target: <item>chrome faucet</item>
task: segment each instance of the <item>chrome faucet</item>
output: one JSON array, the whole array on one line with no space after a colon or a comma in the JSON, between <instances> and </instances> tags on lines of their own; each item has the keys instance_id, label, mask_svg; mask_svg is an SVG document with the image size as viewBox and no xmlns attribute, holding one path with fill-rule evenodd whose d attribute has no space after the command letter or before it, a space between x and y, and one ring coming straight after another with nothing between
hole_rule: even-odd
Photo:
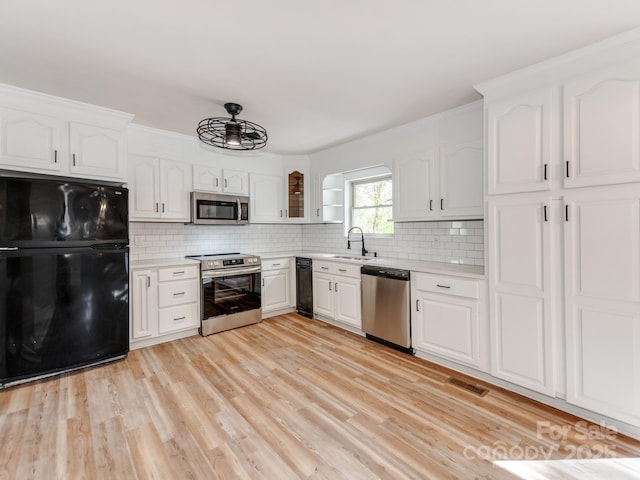
<instances>
[{"instance_id":1,"label":"chrome faucet","mask_svg":"<svg viewBox=\"0 0 640 480\"><path fill-rule=\"evenodd\" d=\"M347 248L350 249L351 247L351 243L350 236L351 232L355 229L359 230L361 235L361 239L359 240L353 240L356 242L360 242L362 246L362 256L365 256L368 252L365 248L364 236L363 231L360 227L354 226L349 229L347 235Z\"/></svg>"}]
</instances>

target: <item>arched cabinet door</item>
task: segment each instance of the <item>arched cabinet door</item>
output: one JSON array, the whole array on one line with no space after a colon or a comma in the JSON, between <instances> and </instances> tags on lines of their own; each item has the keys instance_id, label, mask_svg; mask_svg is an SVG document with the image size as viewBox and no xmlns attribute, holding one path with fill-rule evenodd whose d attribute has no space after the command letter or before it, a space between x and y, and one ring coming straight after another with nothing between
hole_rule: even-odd
<instances>
[{"instance_id":1,"label":"arched cabinet door","mask_svg":"<svg viewBox=\"0 0 640 480\"><path fill-rule=\"evenodd\" d=\"M487 110L487 140L488 194L497 194L547 190L551 189L552 163L552 146L551 127L553 94L551 89L544 89L489 103Z\"/></svg>"},{"instance_id":2,"label":"arched cabinet door","mask_svg":"<svg viewBox=\"0 0 640 480\"><path fill-rule=\"evenodd\" d=\"M564 186L569 188L634 182L640 181L640 62L636 62L599 71L578 78L564 84Z\"/></svg>"}]
</instances>

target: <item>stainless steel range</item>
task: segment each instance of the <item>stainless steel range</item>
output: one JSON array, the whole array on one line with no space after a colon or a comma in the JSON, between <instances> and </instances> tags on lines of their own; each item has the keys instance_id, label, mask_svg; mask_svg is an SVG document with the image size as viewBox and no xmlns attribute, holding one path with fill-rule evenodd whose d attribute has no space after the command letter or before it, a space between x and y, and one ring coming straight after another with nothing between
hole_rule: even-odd
<instances>
[{"instance_id":1,"label":"stainless steel range","mask_svg":"<svg viewBox=\"0 0 640 480\"><path fill-rule=\"evenodd\" d=\"M204 336L230 329L261 322L261 260L259 256L236 253L226 253L187 257L201 262L201 301L202 309L200 334Z\"/></svg>"}]
</instances>

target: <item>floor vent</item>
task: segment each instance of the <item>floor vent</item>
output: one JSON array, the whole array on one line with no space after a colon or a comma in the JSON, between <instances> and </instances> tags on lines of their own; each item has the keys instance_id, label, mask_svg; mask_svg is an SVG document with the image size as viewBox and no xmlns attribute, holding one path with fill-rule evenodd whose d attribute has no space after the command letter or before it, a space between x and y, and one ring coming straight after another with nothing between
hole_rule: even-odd
<instances>
[{"instance_id":1,"label":"floor vent","mask_svg":"<svg viewBox=\"0 0 640 480\"><path fill-rule=\"evenodd\" d=\"M489 391L488 389L469 383L454 377L449 377L446 382L447 383L464 389L481 397L486 395Z\"/></svg>"}]
</instances>

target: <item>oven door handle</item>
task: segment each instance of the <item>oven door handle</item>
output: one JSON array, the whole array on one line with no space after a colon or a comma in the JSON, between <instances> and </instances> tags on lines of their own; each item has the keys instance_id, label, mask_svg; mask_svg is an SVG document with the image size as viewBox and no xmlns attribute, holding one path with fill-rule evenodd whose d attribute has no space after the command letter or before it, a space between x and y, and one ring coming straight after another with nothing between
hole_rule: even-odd
<instances>
[{"instance_id":1,"label":"oven door handle","mask_svg":"<svg viewBox=\"0 0 640 480\"><path fill-rule=\"evenodd\" d=\"M241 268L224 270L220 270L212 272L206 271L202 272L202 278L217 278L235 276L243 275L247 274L260 273L261 269L260 265L255 267Z\"/></svg>"}]
</instances>

